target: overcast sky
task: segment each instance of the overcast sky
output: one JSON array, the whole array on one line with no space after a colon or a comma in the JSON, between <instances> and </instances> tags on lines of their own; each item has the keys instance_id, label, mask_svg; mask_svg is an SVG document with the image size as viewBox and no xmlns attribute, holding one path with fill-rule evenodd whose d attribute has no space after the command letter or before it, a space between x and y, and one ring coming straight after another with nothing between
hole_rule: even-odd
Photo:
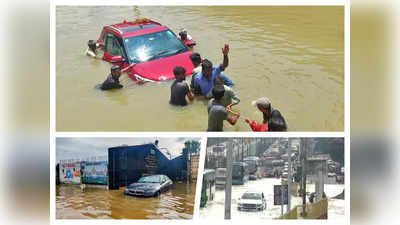
<instances>
[{"instance_id":1,"label":"overcast sky","mask_svg":"<svg viewBox=\"0 0 400 225\"><path fill-rule=\"evenodd\" d=\"M184 146L184 142L188 140L196 140L200 141L200 138L56 138L56 161L59 162L60 160L71 159L78 159L97 156L107 156L107 148L123 145L137 145L149 143L154 143L156 139L159 140L159 148L167 148L170 152L173 158L181 154L181 152ZM164 149L160 150L165 153L167 151Z\"/></svg>"}]
</instances>

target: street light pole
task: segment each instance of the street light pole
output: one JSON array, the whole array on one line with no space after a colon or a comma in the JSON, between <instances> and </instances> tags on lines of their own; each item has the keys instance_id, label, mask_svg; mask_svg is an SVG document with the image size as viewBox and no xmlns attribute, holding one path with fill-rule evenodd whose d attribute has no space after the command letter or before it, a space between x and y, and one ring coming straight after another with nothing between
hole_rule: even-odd
<instances>
[{"instance_id":1,"label":"street light pole","mask_svg":"<svg viewBox=\"0 0 400 225\"><path fill-rule=\"evenodd\" d=\"M231 201L232 181L232 161L233 141L232 139L229 143L229 146L227 150L227 163L226 168L227 172L226 177L225 196L225 219L231 219Z\"/></svg>"},{"instance_id":2,"label":"street light pole","mask_svg":"<svg viewBox=\"0 0 400 225\"><path fill-rule=\"evenodd\" d=\"M301 139L302 147L302 198L303 202L302 209L302 216L305 217L306 215L306 176L307 176L306 172L307 168L306 169L307 159L307 158L308 138L303 138Z\"/></svg>"},{"instance_id":3,"label":"street light pole","mask_svg":"<svg viewBox=\"0 0 400 225\"><path fill-rule=\"evenodd\" d=\"M241 151L242 149L241 156L241 160L240 161L244 160L243 159L244 153L244 139L242 136L241 141Z\"/></svg>"},{"instance_id":4,"label":"street light pole","mask_svg":"<svg viewBox=\"0 0 400 225\"><path fill-rule=\"evenodd\" d=\"M289 138L288 145L289 145L287 150L288 158L288 181L287 179L288 187L288 199L287 212L289 212L291 208L291 189L292 175L291 156L292 140L293 139Z\"/></svg>"},{"instance_id":5,"label":"street light pole","mask_svg":"<svg viewBox=\"0 0 400 225\"><path fill-rule=\"evenodd\" d=\"M190 157L190 153L188 151L187 166L187 175L186 179L188 184L190 182L191 170L191 166L190 159L191 161Z\"/></svg>"}]
</instances>

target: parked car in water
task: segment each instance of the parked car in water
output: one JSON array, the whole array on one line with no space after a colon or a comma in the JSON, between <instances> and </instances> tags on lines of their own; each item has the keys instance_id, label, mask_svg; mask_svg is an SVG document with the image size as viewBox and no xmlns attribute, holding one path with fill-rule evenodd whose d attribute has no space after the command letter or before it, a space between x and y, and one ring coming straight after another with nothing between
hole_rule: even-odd
<instances>
[{"instance_id":1,"label":"parked car in water","mask_svg":"<svg viewBox=\"0 0 400 225\"><path fill-rule=\"evenodd\" d=\"M266 209L266 200L264 196L263 192L245 192L239 199L239 201L237 207L238 210L244 210L242 211L253 210L261 211L265 209Z\"/></svg>"},{"instance_id":2,"label":"parked car in water","mask_svg":"<svg viewBox=\"0 0 400 225\"><path fill-rule=\"evenodd\" d=\"M127 186L124 193L127 195L150 197L158 196L163 192L167 191L171 188L173 183L171 179L165 175L152 175L150 176L145 176L141 177L138 181Z\"/></svg>"},{"instance_id":3,"label":"parked car in water","mask_svg":"<svg viewBox=\"0 0 400 225\"><path fill-rule=\"evenodd\" d=\"M186 35L185 40L177 37L174 32L164 25L148 19L139 19L131 22L125 21L124 22L106 26L105 25L96 43L100 48L104 50L103 60L115 64L120 65L123 69L132 64L136 64L131 68L127 72L132 80L155 81L161 81L175 79L173 69L177 66L183 66L186 70L186 76L190 76L194 67L189 57L192 54L191 49L195 43L193 40L187 40L188 35Z\"/></svg>"}]
</instances>

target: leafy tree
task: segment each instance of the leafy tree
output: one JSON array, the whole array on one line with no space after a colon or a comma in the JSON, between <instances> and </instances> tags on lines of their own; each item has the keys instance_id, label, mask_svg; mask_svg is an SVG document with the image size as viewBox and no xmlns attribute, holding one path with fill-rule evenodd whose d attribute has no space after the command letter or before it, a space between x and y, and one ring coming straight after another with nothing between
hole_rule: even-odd
<instances>
[{"instance_id":1,"label":"leafy tree","mask_svg":"<svg viewBox=\"0 0 400 225\"><path fill-rule=\"evenodd\" d=\"M341 166L344 166L344 138L315 138L316 143L314 152L316 152L324 154L330 154L332 160L341 164Z\"/></svg>"},{"instance_id":2,"label":"leafy tree","mask_svg":"<svg viewBox=\"0 0 400 225\"><path fill-rule=\"evenodd\" d=\"M188 152L190 155L190 153L199 154L200 150L200 142L196 140L189 140L184 143L185 147L185 148Z\"/></svg>"}]
</instances>

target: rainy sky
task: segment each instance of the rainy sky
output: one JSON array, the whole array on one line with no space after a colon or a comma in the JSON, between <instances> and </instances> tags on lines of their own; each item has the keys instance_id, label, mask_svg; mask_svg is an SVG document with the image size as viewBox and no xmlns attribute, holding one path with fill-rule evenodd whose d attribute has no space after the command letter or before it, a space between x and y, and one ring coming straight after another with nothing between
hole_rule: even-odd
<instances>
[{"instance_id":1,"label":"rainy sky","mask_svg":"<svg viewBox=\"0 0 400 225\"><path fill-rule=\"evenodd\" d=\"M168 157L166 153L168 151L165 148L170 152L173 158L181 154L181 152L184 146L184 142L188 140L195 140L200 141L200 138L62 138L56 138L56 161L72 159L79 159L98 156L107 156L107 152L108 148L123 145L139 145L141 144L154 143L156 139L160 141L158 145L161 151Z\"/></svg>"}]
</instances>

